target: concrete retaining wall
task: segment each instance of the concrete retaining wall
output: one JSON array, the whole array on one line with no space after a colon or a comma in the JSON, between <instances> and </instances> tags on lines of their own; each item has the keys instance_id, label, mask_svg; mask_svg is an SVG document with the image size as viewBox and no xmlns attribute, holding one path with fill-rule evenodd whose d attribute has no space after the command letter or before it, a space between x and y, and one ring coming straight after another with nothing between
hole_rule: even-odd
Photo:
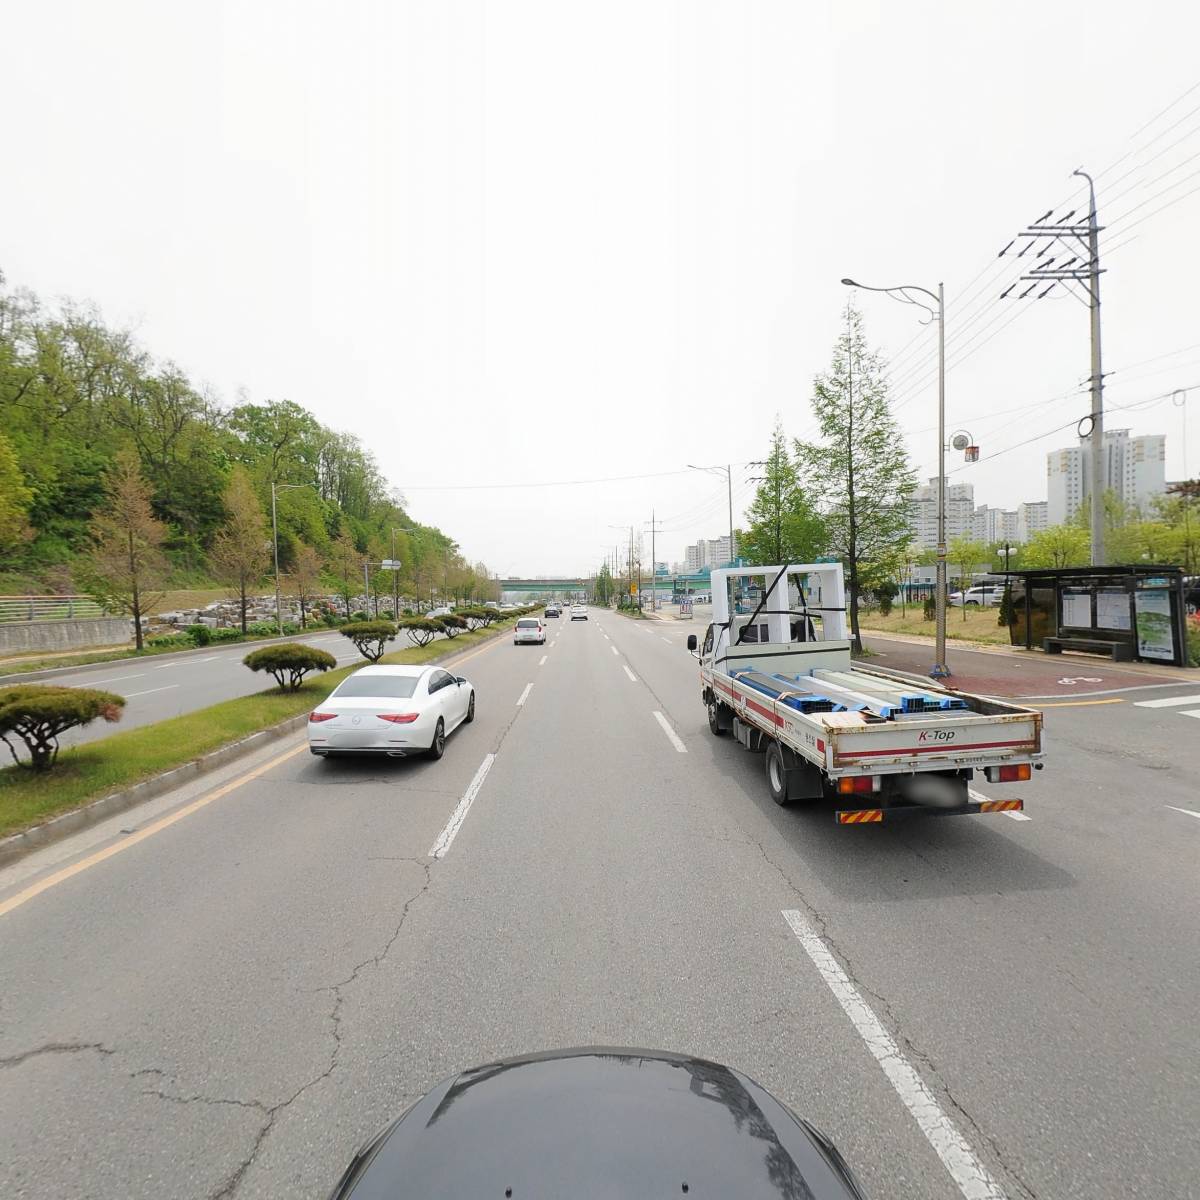
<instances>
[{"instance_id":1,"label":"concrete retaining wall","mask_svg":"<svg viewBox=\"0 0 1200 1200\"><path fill-rule=\"evenodd\" d=\"M86 647L115 645L132 641L131 621L126 617L103 617L99 618L4 623L0 624L0 653L12 653L26 651L55 651Z\"/></svg>"}]
</instances>

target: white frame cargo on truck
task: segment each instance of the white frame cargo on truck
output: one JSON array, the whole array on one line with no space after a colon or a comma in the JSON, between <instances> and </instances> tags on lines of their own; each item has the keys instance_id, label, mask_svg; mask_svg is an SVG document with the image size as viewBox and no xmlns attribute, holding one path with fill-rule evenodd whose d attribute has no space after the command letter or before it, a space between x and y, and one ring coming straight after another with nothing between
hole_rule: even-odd
<instances>
[{"instance_id":1,"label":"white frame cargo on truck","mask_svg":"<svg viewBox=\"0 0 1200 1200\"><path fill-rule=\"evenodd\" d=\"M990 783L1022 782L1042 767L1042 713L1037 710L933 684L917 677L853 661L847 632L844 582L841 563L723 568L712 572L713 619L698 650L695 634L686 643L700 662L701 694L714 735L730 733L747 750L764 753L768 788L778 805L831 798L845 805L835 811L841 824L880 822L890 816L914 812L943 815L1022 810L1022 799L982 799L967 786L977 771Z\"/></svg>"}]
</instances>

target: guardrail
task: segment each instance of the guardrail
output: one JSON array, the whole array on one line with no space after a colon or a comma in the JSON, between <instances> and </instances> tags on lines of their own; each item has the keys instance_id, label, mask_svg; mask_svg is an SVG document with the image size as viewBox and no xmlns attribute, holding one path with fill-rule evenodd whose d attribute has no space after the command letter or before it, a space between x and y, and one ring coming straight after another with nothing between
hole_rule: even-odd
<instances>
[{"instance_id":1,"label":"guardrail","mask_svg":"<svg viewBox=\"0 0 1200 1200\"><path fill-rule=\"evenodd\" d=\"M0 623L32 622L77 619L96 618L110 615L93 597L69 595L51 596L0 596Z\"/></svg>"}]
</instances>

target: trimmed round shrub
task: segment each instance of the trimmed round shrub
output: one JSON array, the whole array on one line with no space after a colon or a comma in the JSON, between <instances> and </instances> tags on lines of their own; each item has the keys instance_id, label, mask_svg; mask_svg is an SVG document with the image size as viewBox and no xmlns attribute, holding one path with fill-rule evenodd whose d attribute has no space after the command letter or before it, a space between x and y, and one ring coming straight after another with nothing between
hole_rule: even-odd
<instances>
[{"instance_id":1,"label":"trimmed round shrub","mask_svg":"<svg viewBox=\"0 0 1200 1200\"><path fill-rule=\"evenodd\" d=\"M197 624L186 627L185 632L188 638L194 646L199 647L207 646L211 643L213 630L204 625Z\"/></svg>"},{"instance_id":2,"label":"trimmed round shrub","mask_svg":"<svg viewBox=\"0 0 1200 1200\"><path fill-rule=\"evenodd\" d=\"M464 620L469 630L473 631L489 623L489 610L478 607L470 607L458 610L456 615Z\"/></svg>"},{"instance_id":3,"label":"trimmed round shrub","mask_svg":"<svg viewBox=\"0 0 1200 1200\"><path fill-rule=\"evenodd\" d=\"M387 642L394 640L397 633L397 626L392 622L382 621L355 621L342 626L339 631L350 640L364 657L372 662L378 661L385 652Z\"/></svg>"},{"instance_id":4,"label":"trimmed round shrub","mask_svg":"<svg viewBox=\"0 0 1200 1200\"><path fill-rule=\"evenodd\" d=\"M19 685L0 690L0 738L8 747L14 761L22 765L11 738L23 742L29 754L29 766L36 771L47 771L55 764L59 748L58 736L69 729L86 726L98 717L112 723L119 720L126 701L124 697L103 690L42 685Z\"/></svg>"},{"instance_id":5,"label":"trimmed round shrub","mask_svg":"<svg viewBox=\"0 0 1200 1200\"><path fill-rule=\"evenodd\" d=\"M297 643L281 643L253 650L243 658L243 663L254 672L265 671L273 675L281 689L294 691L299 688L307 674L313 671L325 671L336 667L337 659L328 652L315 647Z\"/></svg>"},{"instance_id":6,"label":"trimmed round shrub","mask_svg":"<svg viewBox=\"0 0 1200 1200\"><path fill-rule=\"evenodd\" d=\"M465 618L458 614L449 614L439 619L444 629L447 638L452 639L468 628L468 624Z\"/></svg>"},{"instance_id":7,"label":"trimmed round shrub","mask_svg":"<svg viewBox=\"0 0 1200 1200\"><path fill-rule=\"evenodd\" d=\"M399 624L415 646L422 647L428 645L438 634L444 632L444 626L441 620L428 618L416 617L406 619Z\"/></svg>"}]
</instances>

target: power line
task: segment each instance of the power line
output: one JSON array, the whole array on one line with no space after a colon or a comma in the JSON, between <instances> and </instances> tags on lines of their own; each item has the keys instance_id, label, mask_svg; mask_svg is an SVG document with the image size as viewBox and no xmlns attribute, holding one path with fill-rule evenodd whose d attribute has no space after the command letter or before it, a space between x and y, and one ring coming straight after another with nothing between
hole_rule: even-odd
<instances>
[{"instance_id":1,"label":"power line","mask_svg":"<svg viewBox=\"0 0 1200 1200\"><path fill-rule=\"evenodd\" d=\"M668 477L689 474L689 469L642 474L586 479L532 482L517 482L452 485L417 485L401 486L397 489L404 492L419 491L455 491L580 486Z\"/></svg>"}]
</instances>

